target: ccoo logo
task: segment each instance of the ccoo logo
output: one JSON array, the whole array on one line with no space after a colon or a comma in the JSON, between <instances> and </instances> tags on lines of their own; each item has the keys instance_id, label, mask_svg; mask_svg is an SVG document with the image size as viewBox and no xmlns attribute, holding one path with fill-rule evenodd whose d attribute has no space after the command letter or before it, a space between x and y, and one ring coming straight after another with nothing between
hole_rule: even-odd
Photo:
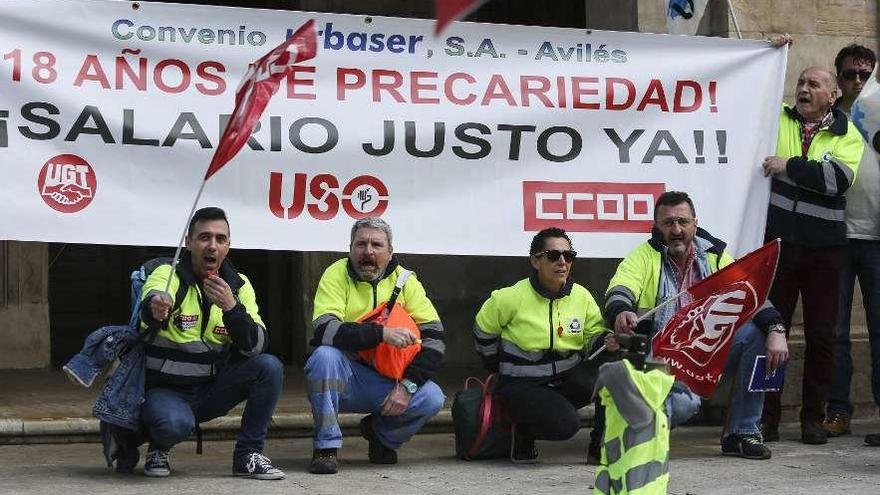
<instances>
[{"instance_id":1,"label":"ccoo logo","mask_svg":"<svg viewBox=\"0 0 880 495\"><path fill-rule=\"evenodd\" d=\"M62 154L50 158L43 166L39 173L37 182L38 192L45 203L54 210L64 213L75 213L87 207L95 197L97 186L96 175L89 163L79 156L71 154Z\"/></svg>"}]
</instances>

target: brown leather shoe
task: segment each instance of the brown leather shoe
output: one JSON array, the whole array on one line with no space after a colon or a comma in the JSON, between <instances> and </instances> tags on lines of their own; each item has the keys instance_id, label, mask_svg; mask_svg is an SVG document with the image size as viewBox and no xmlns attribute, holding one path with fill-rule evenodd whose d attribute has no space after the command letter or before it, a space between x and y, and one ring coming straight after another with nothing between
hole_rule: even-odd
<instances>
[{"instance_id":1,"label":"brown leather shoe","mask_svg":"<svg viewBox=\"0 0 880 495\"><path fill-rule=\"evenodd\" d=\"M826 433L828 437L836 437L851 434L850 423L850 417L846 413L838 412L834 412L822 423L822 428Z\"/></svg>"}]
</instances>

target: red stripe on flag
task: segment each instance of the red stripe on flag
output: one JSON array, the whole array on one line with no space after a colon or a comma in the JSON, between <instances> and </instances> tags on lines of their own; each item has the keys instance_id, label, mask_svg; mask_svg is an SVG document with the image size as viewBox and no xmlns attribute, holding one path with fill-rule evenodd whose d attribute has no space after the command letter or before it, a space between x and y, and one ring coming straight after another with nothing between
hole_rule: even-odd
<instances>
[{"instance_id":1,"label":"red stripe on flag","mask_svg":"<svg viewBox=\"0 0 880 495\"><path fill-rule=\"evenodd\" d=\"M314 58L316 54L317 44L314 20L309 20L304 24L290 37L250 66L236 92L235 107L220 140L204 179L208 179L234 157L244 145L272 96L278 91L281 82L288 74L295 64Z\"/></svg>"},{"instance_id":2,"label":"red stripe on flag","mask_svg":"<svg viewBox=\"0 0 880 495\"><path fill-rule=\"evenodd\" d=\"M438 36L448 24L455 20L463 18L476 9L487 0L435 0L435 10L436 22L434 35Z\"/></svg>"}]
</instances>

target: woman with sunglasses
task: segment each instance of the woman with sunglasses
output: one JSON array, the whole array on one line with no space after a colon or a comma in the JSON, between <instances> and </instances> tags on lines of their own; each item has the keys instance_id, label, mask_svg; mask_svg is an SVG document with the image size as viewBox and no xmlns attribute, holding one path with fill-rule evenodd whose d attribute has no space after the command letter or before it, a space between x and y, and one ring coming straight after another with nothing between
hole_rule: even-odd
<instances>
[{"instance_id":1,"label":"woman with sunglasses","mask_svg":"<svg viewBox=\"0 0 880 495\"><path fill-rule=\"evenodd\" d=\"M515 425L510 460L519 463L536 462L535 440L565 440L574 436L580 428L578 409L588 404L591 398L600 360L587 361L584 356L604 331L600 309L587 289L571 280L571 269L576 253L567 234L560 228L549 228L539 232L532 240L529 259L532 269L529 276L513 285L494 291L477 314L474 330L477 351L490 371L499 373L499 384L496 390L508 416Z\"/></svg>"}]
</instances>

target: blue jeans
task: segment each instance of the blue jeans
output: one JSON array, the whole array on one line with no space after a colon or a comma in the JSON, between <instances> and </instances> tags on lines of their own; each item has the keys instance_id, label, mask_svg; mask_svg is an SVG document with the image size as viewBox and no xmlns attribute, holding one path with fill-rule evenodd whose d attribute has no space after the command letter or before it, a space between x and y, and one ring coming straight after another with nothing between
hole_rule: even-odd
<instances>
[{"instance_id":1,"label":"blue jeans","mask_svg":"<svg viewBox=\"0 0 880 495\"><path fill-rule=\"evenodd\" d=\"M723 374L735 378L728 408L728 420L725 429L725 434L759 434L759 423L763 408L764 396L763 392L749 392L748 387L756 357L764 352L765 344L765 336L752 322L748 322L735 333ZM685 422L698 412L701 402L700 397L693 393L684 383L676 381L665 403L666 410L671 426L676 426Z\"/></svg>"},{"instance_id":2,"label":"blue jeans","mask_svg":"<svg viewBox=\"0 0 880 495\"><path fill-rule=\"evenodd\" d=\"M834 343L834 363L831 386L828 396L827 411L829 415L833 413L844 413L851 416L855 410L849 396L853 372L850 335L851 310L854 294L854 283L857 276L861 287L871 353L872 370L871 375L871 385L875 403L880 405L880 292L880 241L850 239L848 254L844 268L841 273L840 283L839 314Z\"/></svg>"},{"instance_id":3,"label":"blue jeans","mask_svg":"<svg viewBox=\"0 0 880 495\"><path fill-rule=\"evenodd\" d=\"M176 444L186 439L198 424L224 415L243 400L247 401L242 417L241 426L235 447L235 454L254 451L262 453L268 426L282 388L283 366L275 356L268 354L261 354L232 364L222 369L213 382L189 387L171 388L155 387L146 391L146 400L141 409L141 419L150 438L150 450L169 450Z\"/></svg>"},{"instance_id":4,"label":"blue jeans","mask_svg":"<svg viewBox=\"0 0 880 495\"><path fill-rule=\"evenodd\" d=\"M412 397L408 407L404 413L398 416L383 416L379 414L384 400L396 384L395 380L380 375L373 369L351 359L342 351L331 346L319 346L309 358L305 368L309 399L313 416L315 433L314 444L315 449L341 448L342 436L337 420L338 412L372 413L376 415L373 425L376 435L384 446L396 450L422 427L427 420L437 414L443 405L445 397L440 388L432 381L425 382Z\"/></svg>"}]
</instances>

